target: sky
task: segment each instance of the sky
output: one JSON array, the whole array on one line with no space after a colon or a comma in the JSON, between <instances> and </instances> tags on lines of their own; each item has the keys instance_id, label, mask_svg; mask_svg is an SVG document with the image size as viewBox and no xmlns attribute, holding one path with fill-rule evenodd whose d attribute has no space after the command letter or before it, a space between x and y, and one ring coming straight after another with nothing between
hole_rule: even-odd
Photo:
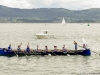
<instances>
[{"instance_id":1,"label":"sky","mask_svg":"<svg viewBox=\"0 0 100 75\"><path fill-rule=\"evenodd\" d=\"M100 8L100 0L0 0L0 5L2 5L14 8L26 9L39 8L63 8L71 10L82 10L92 8Z\"/></svg>"}]
</instances>

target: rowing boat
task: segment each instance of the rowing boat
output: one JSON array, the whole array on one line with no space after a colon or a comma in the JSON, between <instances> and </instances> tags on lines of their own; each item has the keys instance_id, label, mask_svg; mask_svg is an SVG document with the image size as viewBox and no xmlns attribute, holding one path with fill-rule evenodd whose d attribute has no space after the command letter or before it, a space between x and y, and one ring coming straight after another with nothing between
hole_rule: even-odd
<instances>
[{"instance_id":1,"label":"rowing boat","mask_svg":"<svg viewBox=\"0 0 100 75\"><path fill-rule=\"evenodd\" d=\"M64 51L60 50L59 51L51 50L47 51L40 49L37 51L35 49L30 51L31 52L24 51L10 50L9 50L5 48L0 48L0 55L3 56L14 56L18 55L19 56L32 55L44 55L42 56L46 55L50 55L54 56L59 55L68 55L66 54L73 55L77 55L90 56L91 54L91 50L90 49L80 50L75 51L75 50Z\"/></svg>"}]
</instances>

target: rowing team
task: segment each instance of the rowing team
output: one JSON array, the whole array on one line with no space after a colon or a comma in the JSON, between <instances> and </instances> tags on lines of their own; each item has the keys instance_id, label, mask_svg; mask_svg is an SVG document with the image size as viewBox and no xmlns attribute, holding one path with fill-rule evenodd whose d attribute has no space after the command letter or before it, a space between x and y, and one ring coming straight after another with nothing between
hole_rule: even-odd
<instances>
[{"instance_id":1,"label":"rowing team","mask_svg":"<svg viewBox=\"0 0 100 75\"><path fill-rule=\"evenodd\" d=\"M79 46L85 49L87 49L87 45L85 44L83 44L83 46L78 45L76 41L74 41L75 51L77 51L77 46ZM59 51L67 52L71 50L66 49L65 46L66 45L63 45L62 50ZM26 49L26 52L30 52L31 51L29 45L29 41ZM21 44L17 46L17 51L21 51L21 47L22 43ZM60 50L58 48L57 50L57 46L54 46L54 50L55 52L58 51ZM44 51L47 51L48 53L49 50L47 46L46 45ZM9 43L8 50L12 50L11 45L11 43L10 45ZM39 51L39 46L37 44L37 48L36 51Z\"/></svg>"},{"instance_id":2,"label":"rowing team","mask_svg":"<svg viewBox=\"0 0 100 75\"><path fill-rule=\"evenodd\" d=\"M64 52L68 52L69 50L65 48L65 45L63 45L62 50L57 49L57 46L54 46L54 51L57 52L61 51ZM31 50L29 46L29 42L25 51L28 52L32 51ZM22 43L21 44L17 46L17 51L21 51L21 47ZM50 50L49 51L48 46L45 46L44 51L49 52ZM42 50L40 50L38 45L37 44L37 49L35 49L35 51L40 52ZM8 50L12 50L11 45L12 44L9 44L8 49Z\"/></svg>"}]
</instances>

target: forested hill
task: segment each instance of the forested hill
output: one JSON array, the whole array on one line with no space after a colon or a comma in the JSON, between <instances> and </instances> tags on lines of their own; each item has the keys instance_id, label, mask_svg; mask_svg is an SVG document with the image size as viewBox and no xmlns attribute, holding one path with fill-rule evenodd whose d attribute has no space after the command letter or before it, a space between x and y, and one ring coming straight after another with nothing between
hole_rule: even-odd
<instances>
[{"instance_id":1,"label":"forested hill","mask_svg":"<svg viewBox=\"0 0 100 75\"><path fill-rule=\"evenodd\" d=\"M41 22L52 23L56 22L60 23L61 22L63 17L65 18L66 22L71 23L79 23L83 22L81 23L88 22L93 22L97 23L95 22L100 22L100 10L99 8L95 8L84 10L70 10L62 8L46 8L30 9L25 9L11 8L4 6L0 6L0 22L5 22L3 23L8 22L20 22L25 23L23 22L28 23L33 23L31 22L36 23L43 23Z\"/></svg>"}]
</instances>

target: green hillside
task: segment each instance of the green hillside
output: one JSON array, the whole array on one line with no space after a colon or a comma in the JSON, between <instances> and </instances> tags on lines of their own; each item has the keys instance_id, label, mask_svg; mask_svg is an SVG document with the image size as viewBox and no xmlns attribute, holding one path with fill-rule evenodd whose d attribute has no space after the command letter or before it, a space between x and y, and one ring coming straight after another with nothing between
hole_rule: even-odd
<instances>
[{"instance_id":1,"label":"green hillside","mask_svg":"<svg viewBox=\"0 0 100 75\"><path fill-rule=\"evenodd\" d=\"M5 22L3 23L8 22L14 22L29 23L44 23L42 22L51 23L57 22L59 23L61 22L63 17L65 18L66 22L71 23L81 23L81 22L83 23L88 22L92 22L96 23L98 22L99 24L100 20L100 9L98 8L89 9L85 10L70 10L62 8L46 8L30 9L25 9L11 8L4 6L0 6L0 22Z\"/></svg>"}]
</instances>

